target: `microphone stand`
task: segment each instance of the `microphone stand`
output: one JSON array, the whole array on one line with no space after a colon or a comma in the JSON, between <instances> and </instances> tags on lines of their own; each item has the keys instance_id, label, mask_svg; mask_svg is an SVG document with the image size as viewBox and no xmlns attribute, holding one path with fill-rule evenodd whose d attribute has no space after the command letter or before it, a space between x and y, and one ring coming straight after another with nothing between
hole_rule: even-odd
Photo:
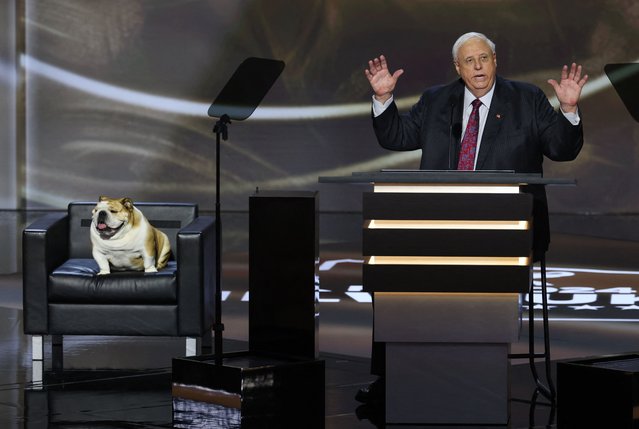
<instances>
[{"instance_id":1,"label":"microphone stand","mask_svg":"<svg viewBox=\"0 0 639 429\"><path fill-rule=\"evenodd\" d=\"M216 287L215 310L215 322L213 327L215 346L215 363L221 366L223 359L223 335L224 325L222 322L222 301L221 272L222 266L221 262L222 248L221 208L220 165L220 143L221 137L224 141L228 140L228 124L232 124L228 114L223 114L215 124L213 131L216 135L216 191L215 214L216 222L215 226L216 238L215 247L216 262Z\"/></svg>"}]
</instances>

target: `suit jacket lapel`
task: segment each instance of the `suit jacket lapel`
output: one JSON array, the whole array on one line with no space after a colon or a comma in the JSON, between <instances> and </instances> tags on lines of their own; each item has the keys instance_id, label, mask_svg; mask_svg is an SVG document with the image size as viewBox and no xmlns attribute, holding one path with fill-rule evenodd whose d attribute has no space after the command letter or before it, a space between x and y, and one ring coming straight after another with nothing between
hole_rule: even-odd
<instances>
[{"instance_id":1,"label":"suit jacket lapel","mask_svg":"<svg viewBox=\"0 0 639 429\"><path fill-rule=\"evenodd\" d=\"M476 170L483 169L489 155L496 145L503 122L506 116L511 113L510 103L507 88L498 76L495 85L495 90L489 111L486 120L486 124L482 135L479 153L476 165Z\"/></svg>"},{"instance_id":2,"label":"suit jacket lapel","mask_svg":"<svg viewBox=\"0 0 639 429\"><path fill-rule=\"evenodd\" d=\"M450 131L453 145L452 149L453 157L450 168L454 170L458 167L457 166L461 144L462 124L463 120L464 100L464 83L460 78L458 81L459 84L454 87L454 91L452 97L454 103L453 110L453 115L451 124L452 128Z\"/></svg>"}]
</instances>

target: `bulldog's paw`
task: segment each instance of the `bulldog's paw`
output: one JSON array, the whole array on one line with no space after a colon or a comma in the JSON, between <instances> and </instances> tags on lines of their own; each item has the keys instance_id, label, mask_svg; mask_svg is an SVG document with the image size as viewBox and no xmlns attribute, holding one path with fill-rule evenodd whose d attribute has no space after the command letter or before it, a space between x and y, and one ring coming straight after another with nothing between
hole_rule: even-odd
<instances>
[{"instance_id":1,"label":"bulldog's paw","mask_svg":"<svg viewBox=\"0 0 639 429\"><path fill-rule=\"evenodd\" d=\"M98 275L101 275L110 274L110 271L102 270L100 271L99 271Z\"/></svg>"},{"instance_id":2,"label":"bulldog's paw","mask_svg":"<svg viewBox=\"0 0 639 429\"><path fill-rule=\"evenodd\" d=\"M145 268L145 272L150 273L154 273L158 272L156 267L151 267L149 268Z\"/></svg>"}]
</instances>

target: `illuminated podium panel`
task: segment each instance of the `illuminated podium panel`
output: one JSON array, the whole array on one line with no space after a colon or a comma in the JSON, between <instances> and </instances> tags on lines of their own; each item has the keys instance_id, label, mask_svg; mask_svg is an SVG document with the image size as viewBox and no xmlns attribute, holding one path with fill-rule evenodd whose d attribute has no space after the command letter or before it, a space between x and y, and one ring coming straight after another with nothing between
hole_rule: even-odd
<instances>
[{"instance_id":1,"label":"illuminated podium panel","mask_svg":"<svg viewBox=\"0 0 639 429\"><path fill-rule=\"evenodd\" d=\"M367 259L363 274L364 286L375 292L397 291L400 284L401 291L442 292L524 292L528 290L530 273L532 195L520 193L515 186L512 193L477 193L503 191L503 186L481 186L460 188L456 186L442 185L432 187L397 185L401 192L394 193L392 186L375 187L376 192L364 193L363 200L364 229L363 234L363 253ZM433 188L439 192L428 193Z\"/></svg>"}]
</instances>

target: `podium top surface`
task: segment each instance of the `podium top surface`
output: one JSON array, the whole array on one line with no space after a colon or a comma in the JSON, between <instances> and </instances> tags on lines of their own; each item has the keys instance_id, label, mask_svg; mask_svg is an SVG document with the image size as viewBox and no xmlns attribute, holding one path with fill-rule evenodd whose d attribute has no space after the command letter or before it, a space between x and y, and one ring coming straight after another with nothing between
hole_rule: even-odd
<instances>
[{"instance_id":1,"label":"podium top surface","mask_svg":"<svg viewBox=\"0 0 639 429\"><path fill-rule=\"evenodd\" d=\"M521 185L535 184L542 185L576 185L575 179L552 178L544 178L541 174L531 173L515 173L511 171L469 171L447 170L383 170L370 172L355 172L348 176L321 176L317 179L320 183L351 184L395 183L448 184L488 184Z\"/></svg>"}]
</instances>

